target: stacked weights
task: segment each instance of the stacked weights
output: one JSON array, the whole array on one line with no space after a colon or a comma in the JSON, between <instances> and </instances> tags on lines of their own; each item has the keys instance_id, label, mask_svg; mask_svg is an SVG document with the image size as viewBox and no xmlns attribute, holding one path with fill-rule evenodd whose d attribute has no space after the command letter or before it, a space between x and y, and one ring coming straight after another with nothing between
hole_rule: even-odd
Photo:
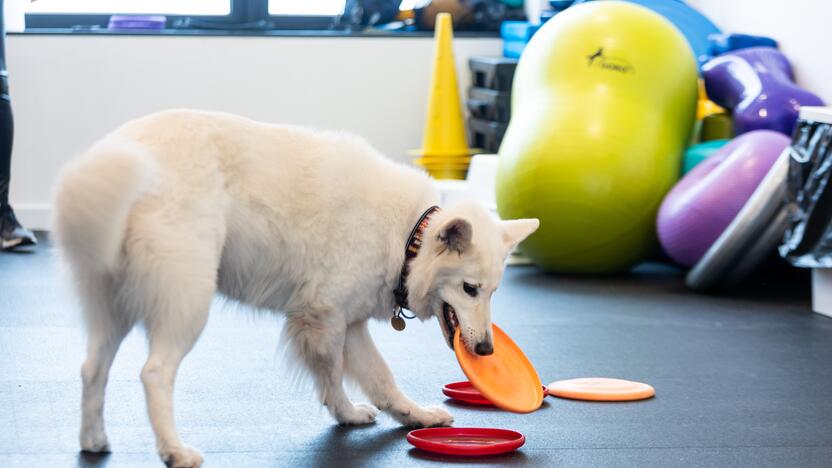
<instances>
[{"instance_id":1,"label":"stacked weights","mask_svg":"<svg viewBox=\"0 0 832 468\"><path fill-rule=\"evenodd\" d=\"M517 59L498 57L472 57L469 61L473 84L469 91L468 107L470 114L469 124L471 145L486 153L497 153L510 118L511 104L511 89L514 73L517 63Z\"/></svg>"}]
</instances>

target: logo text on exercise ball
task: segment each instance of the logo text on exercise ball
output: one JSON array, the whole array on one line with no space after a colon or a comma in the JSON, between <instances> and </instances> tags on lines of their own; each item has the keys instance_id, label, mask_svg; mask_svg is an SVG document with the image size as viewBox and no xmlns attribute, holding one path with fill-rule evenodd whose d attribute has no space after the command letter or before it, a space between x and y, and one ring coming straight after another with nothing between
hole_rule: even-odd
<instances>
[{"instance_id":1,"label":"logo text on exercise ball","mask_svg":"<svg viewBox=\"0 0 832 468\"><path fill-rule=\"evenodd\" d=\"M630 73L634 73L634 69L630 63L625 59L618 57L608 56L604 55L603 48L599 47L595 52L587 56L589 67L596 67L605 70L617 72L624 74Z\"/></svg>"}]
</instances>

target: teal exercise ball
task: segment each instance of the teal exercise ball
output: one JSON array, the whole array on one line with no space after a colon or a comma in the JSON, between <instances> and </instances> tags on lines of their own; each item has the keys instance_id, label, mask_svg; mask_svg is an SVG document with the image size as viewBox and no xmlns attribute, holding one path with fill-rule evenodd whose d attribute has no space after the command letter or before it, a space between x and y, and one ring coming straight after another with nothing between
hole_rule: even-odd
<instances>
[{"instance_id":1,"label":"teal exercise ball","mask_svg":"<svg viewBox=\"0 0 832 468\"><path fill-rule=\"evenodd\" d=\"M540 229L519 246L522 252L547 270L570 273L608 273L626 270L647 257L656 246L655 217L662 198L679 177L682 155L693 128L698 93L696 60L684 36L666 19L643 7L624 2L610 1L585 3L565 10L544 24L527 45L517 67L512 92L512 117L500 148L496 189L498 213L505 219L533 217L541 219Z\"/></svg>"}]
</instances>

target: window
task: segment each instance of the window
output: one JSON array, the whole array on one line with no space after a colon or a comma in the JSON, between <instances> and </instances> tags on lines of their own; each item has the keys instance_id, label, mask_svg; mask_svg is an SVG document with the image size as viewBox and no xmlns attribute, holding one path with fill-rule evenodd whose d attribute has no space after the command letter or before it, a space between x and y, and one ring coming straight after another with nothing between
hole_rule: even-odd
<instances>
[{"instance_id":1,"label":"window","mask_svg":"<svg viewBox=\"0 0 832 468\"><path fill-rule=\"evenodd\" d=\"M317 29L322 30L338 28L335 19L344 12L346 0L40 0L27 4L27 27L32 29L43 28L53 28L83 30L105 29L111 14L159 14L168 16L167 28L235 30ZM401 10L407 10L421 4L427 0L401 0Z\"/></svg>"},{"instance_id":2,"label":"window","mask_svg":"<svg viewBox=\"0 0 832 468\"><path fill-rule=\"evenodd\" d=\"M27 8L30 13L85 14L120 14L124 13L145 14L194 15L202 16L221 15L228 15L231 11L231 0L39 0L29 4Z\"/></svg>"},{"instance_id":3,"label":"window","mask_svg":"<svg viewBox=\"0 0 832 468\"><path fill-rule=\"evenodd\" d=\"M268 13L271 15L299 15L322 16L333 16L341 14L343 12L345 4L345 0L269 0L268 5Z\"/></svg>"},{"instance_id":4,"label":"window","mask_svg":"<svg viewBox=\"0 0 832 468\"><path fill-rule=\"evenodd\" d=\"M321 30L332 29L337 17L343 10L345 0L39 0L27 6L27 28L55 28L87 31L106 29L111 14L159 14L167 16L167 29L262 31L281 29L314 29Z\"/></svg>"},{"instance_id":5,"label":"window","mask_svg":"<svg viewBox=\"0 0 832 468\"><path fill-rule=\"evenodd\" d=\"M345 4L345 0L269 0L269 6L268 10L270 15L338 15L343 12ZM400 10L406 10L413 9L416 5L425 2L418 0L401 0Z\"/></svg>"}]
</instances>

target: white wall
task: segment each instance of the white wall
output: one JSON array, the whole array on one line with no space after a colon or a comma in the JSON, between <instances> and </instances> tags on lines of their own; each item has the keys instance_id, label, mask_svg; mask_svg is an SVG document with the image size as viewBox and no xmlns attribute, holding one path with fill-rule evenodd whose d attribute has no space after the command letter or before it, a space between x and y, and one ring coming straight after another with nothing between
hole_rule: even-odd
<instances>
[{"instance_id":1,"label":"white wall","mask_svg":"<svg viewBox=\"0 0 832 468\"><path fill-rule=\"evenodd\" d=\"M779 41L781 49L794 65L798 82L818 95L826 102L832 104L832 59L829 55L830 43L828 31L832 26L832 0L687 0L688 4L698 9L726 32L746 33L770 36Z\"/></svg>"},{"instance_id":2,"label":"white wall","mask_svg":"<svg viewBox=\"0 0 832 468\"><path fill-rule=\"evenodd\" d=\"M8 38L7 50L16 129L11 198L21 219L32 228L48 227L50 190L60 167L96 139L131 118L171 107L188 107L228 111L271 122L300 124L358 132L391 157L407 161L406 151L420 146L434 46L431 38L198 37L14 35ZM467 58L473 55L500 55L501 41L488 38L456 38L455 49L461 89L468 86Z\"/></svg>"}]
</instances>

